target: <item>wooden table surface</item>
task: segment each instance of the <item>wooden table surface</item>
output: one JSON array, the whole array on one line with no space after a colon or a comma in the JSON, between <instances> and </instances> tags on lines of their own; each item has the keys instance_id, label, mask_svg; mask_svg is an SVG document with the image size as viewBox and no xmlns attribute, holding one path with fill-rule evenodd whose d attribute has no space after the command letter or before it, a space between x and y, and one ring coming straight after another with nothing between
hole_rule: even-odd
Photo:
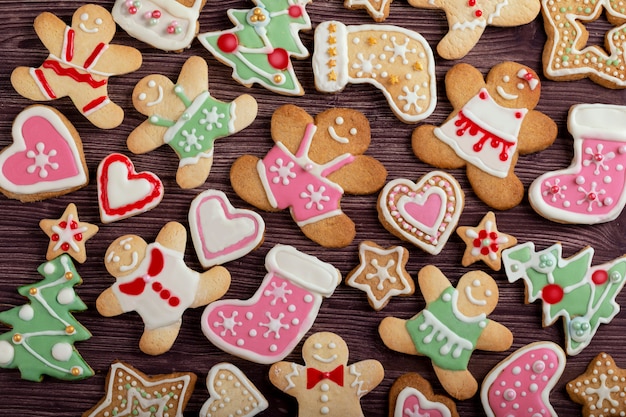
<instances>
[{"instance_id":1,"label":"wooden table surface","mask_svg":"<svg viewBox=\"0 0 626 417\"><path fill-rule=\"evenodd\" d=\"M109 95L127 111L123 125L111 130L99 130L82 117L66 99L48 103L68 116L82 137L91 181L87 187L63 197L27 204L0 197L0 246L5 255L0 259L0 311L28 302L17 293L17 287L41 280L36 268L44 261L49 238L37 226L42 218L59 218L68 203L75 202L82 220L100 225L100 232L87 243L88 261L76 267L85 282L76 290L89 309L74 316L94 334L90 340L76 343L76 347L97 375L79 382L62 382L47 378L41 383L22 381L17 370L0 370L0 414L8 416L78 416L103 397L105 377L111 363L119 358L150 374L194 370L200 377L184 416L196 416L208 395L204 383L208 370L218 362L229 361L240 367L265 395L270 405L262 416L294 416L297 412L297 402L268 383L268 367L228 355L209 343L200 330L201 308L186 312L180 335L170 352L154 358L140 352L137 345L144 324L134 312L114 318L102 318L95 309L95 298L115 281L105 270L103 259L107 246L121 234L134 233L151 242L165 222L176 220L186 225L190 201L202 190L212 188L224 191L236 207L251 208L235 195L229 180L229 167L238 156L248 153L261 157L272 147L269 130L271 114L282 104L291 103L302 107L313 115L331 107L350 107L360 110L371 120L372 144L367 153L383 162L389 173L388 180L399 178L417 179L433 169L417 160L411 151L410 136L415 126L402 123L394 116L381 92L370 85L348 85L342 94L326 95L315 92L310 58L294 62L295 70L307 94L301 97L280 96L257 86L247 89L231 79L231 69L215 60L196 40L183 54L160 52L132 38L120 29L113 42L140 48L144 62L139 71L110 79ZM136 82L149 73L160 73L175 79L185 59L196 54L208 60L210 91L215 98L228 101L243 93L251 93L259 103L259 116L249 128L217 143L213 167L208 181L199 189L183 190L175 184L176 156L167 146L144 155L131 155L125 145L126 136L144 119L132 106L130 95ZM310 332L333 331L345 339L350 349L350 363L372 357L384 363L385 381L361 400L367 417L380 417L388 415L388 391L394 380L407 371L415 371L430 380L436 393L443 393L428 359L395 353L384 347L376 328L386 315L408 318L425 306L420 292L406 298L395 298L379 313L370 308L364 293L341 284L331 298L325 300ZM225 298L251 298L265 274L264 259L268 250L278 243L289 244L336 266L345 275L358 264L357 244L368 238L384 246L404 244L379 225L375 204L377 195L359 197L343 196L342 207L357 223L357 237L351 245L339 250L324 249L305 238L286 212L261 214L267 227L264 244L256 251L226 265L232 275L232 284ZM544 329L541 325L541 303L525 305L523 283L509 284L503 272L493 273L481 262L467 269L460 264L465 244L454 234L440 254L435 257L405 243L411 254L407 267L414 279L425 264L436 264L455 284L460 276L475 267L492 274L499 284L501 301L491 317L509 327L515 336L512 349L502 353L475 352L468 367L480 382L492 367L516 348L541 339L565 344L561 322ZM52 11L68 23L81 1L1 1L0 66L0 147L11 144L11 124L16 115L32 102L18 95L10 85L10 72L17 66L39 66L47 55L31 24L42 11ZM605 262L626 253L625 213L611 223L592 226L561 225L545 220L532 210L526 198L517 208L496 214L500 230L516 236L520 243L532 241L542 249L559 240L567 257L588 245L596 249L594 264ZM148 213L104 226L99 220L95 179L98 163L113 151L130 155L138 170L154 171L163 180L166 192L160 205ZM558 123L559 135L553 146L540 153L520 158L516 171L526 187L543 172L569 166L573 154L572 139L566 128L567 111L572 104L593 102L626 104L626 92L603 88L587 80L554 83L542 77L542 94L538 109ZM474 65L485 74L493 65L506 60L520 61L541 73L541 54L546 37L540 16L530 24L515 28L488 28L478 44L462 61ZM596 354L604 350L613 355L618 365L626 367L624 340L626 317L622 312L608 325L602 325L591 344L577 356L569 357L565 371L550 398L559 416L579 416L581 407L569 400L564 384L581 373ZM420 32L433 48L448 29L442 12L412 8L403 0L396 0L386 22ZM344 10L341 0L315 0L307 8L314 26L332 18L348 24L374 23L365 12ZM242 0L209 0L200 17L201 32L232 28L225 11L230 8L250 9L252 2ZM475 197L462 170L452 171L467 195L459 225L475 226L489 208ZM436 58L438 105L426 122L440 125L452 110L443 87L444 74L457 62ZM478 397L456 403L461 416L471 417L485 415ZM604 17L590 25L590 43L602 44L608 25ZM202 270L189 238L184 258L191 269ZM300 33L306 47L313 52L313 31ZM286 359L301 363L301 342ZM110 11L114 1L96 1ZM619 294L616 302L626 303L626 294Z\"/></svg>"}]
</instances>

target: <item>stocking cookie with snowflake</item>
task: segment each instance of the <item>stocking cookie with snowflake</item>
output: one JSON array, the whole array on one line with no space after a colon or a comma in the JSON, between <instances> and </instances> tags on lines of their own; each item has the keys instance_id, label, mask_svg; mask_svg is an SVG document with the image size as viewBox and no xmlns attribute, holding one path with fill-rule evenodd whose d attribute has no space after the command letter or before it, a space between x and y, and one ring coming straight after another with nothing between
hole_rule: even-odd
<instances>
[{"instance_id":1,"label":"stocking cookie with snowflake","mask_svg":"<svg viewBox=\"0 0 626 417\"><path fill-rule=\"evenodd\" d=\"M382 91L395 115L405 123L416 123L431 115L436 105L437 96L436 92L435 63L431 49L427 42L419 33L395 26L385 25L371 25L347 26L337 21L326 21L317 26L314 39L315 47L312 63L317 91L333 94L344 89L348 83L358 84L363 83L371 84Z\"/></svg>"},{"instance_id":2,"label":"stocking cookie with snowflake","mask_svg":"<svg viewBox=\"0 0 626 417\"><path fill-rule=\"evenodd\" d=\"M19 368L23 379L33 381L41 381L44 375L64 380L77 380L87 378L93 375L93 371L74 347L74 342L88 340L91 336L90 332L75 319L70 312L77 311L85 311L87 307L75 292L74 286L81 284L82 280L75 268L68 254L64 254L39 266L38 272L44 277L43 281L18 288L19 293L29 299L31 303L0 312L0 322L12 327L10 331L0 335L0 368Z\"/></svg>"},{"instance_id":3,"label":"stocking cookie with snowflake","mask_svg":"<svg viewBox=\"0 0 626 417\"><path fill-rule=\"evenodd\" d=\"M247 300L220 300L209 305L202 315L201 326L206 337L214 344L226 352L260 364L269 364L282 359L290 353L314 323L324 298L330 297L341 281L341 274L335 267L312 256L299 251L295 247L284 245L276 245L267 253L265 266L268 271L254 296Z\"/></svg>"},{"instance_id":4,"label":"stocking cookie with snowflake","mask_svg":"<svg viewBox=\"0 0 626 417\"><path fill-rule=\"evenodd\" d=\"M11 83L19 94L29 99L39 101L47 101L68 96L80 112L97 127L108 129L117 127L121 124L124 117L123 109L111 101L108 94L108 80L110 76L120 75L135 71L142 65L142 54L135 48L110 43L116 31L116 25L110 13L102 7L94 4L87 4L77 9L73 15L71 26L67 26L64 22L52 13L44 12L35 19L34 25L35 31L50 54L39 68L17 67L11 75Z\"/></svg>"},{"instance_id":5,"label":"stocking cookie with snowflake","mask_svg":"<svg viewBox=\"0 0 626 417\"><path fill-rule=\"evenodd\" d=\"M213 160L214 150L214 142L218 139L232 135L250 125L257 116L257 102L251 95L243 94L230 103L219 101L212 97L208 90L208 66L201 57L189 57L183 66L176 84L163 75L155 74L144 77L135 87L133 93L133 104L138 111L149 118L131 132L127 140L127 146L133 153L140 154L151 151L164 144L168 144L177 154L180 159L176 180L181 188L194 188L203 184L209 175Z\"/></svg>"},{"instance_id":6,"label":"stocking cookie with snowflake","mask_svg":"<svg viewBox=\"0 0 626 417\"><path fill-rule=\"evenodd\" d=\"M161 229L154 243L147 244L141 237L134 235L125 235L115 240L109 247L105 255L105 265L108 272L116 278L116 282L99 296L96 303L97 310L105 317L116 316L125 312L136 311L144 321L144 332L138 346L144 353L155 355L167 352L175 342L182 324L182 316L187 309L203 306L221 297L230 287L230 274L224 267L217 266L202 273L195 272L186 266L183 259L187 238L186 230L180 223L170 222Z\"/></svg>"},{"instance_id":7,"label":"stocking cookie with snowflake","mask_svg":"<svg viewBox=\"0 0 626 417\"><path fill-rule=\"evenodd\" d=\"M334 416L363 416L360 400L380 384L384 377L384 370L381 363L373 359L364 360L348 365L349 353L347 344L339 335L329 332L320 332L312 335L306 340L302 348L303 365L291 362L280 362L273 364L269 371L270 382L285 393L296 398L298 402L298 417L311 417L323 415Z\"/></svg>"},{"instance_id":8,"label":"stocking cookie with snowflake","mask_svg":"<svg viewBox=\"0 0 626 417\"><path fill-rule=\"evenodd\" d=\"M325 247L345 247L351 243L356 233L354 222L341 210L340 201L344 193L364 195L376 192L384 185L387 171L379 161L364 154L370 145L370 129L369 122L362 113L352 109L336 108L325 111L312 118L305 110L293 105L284 105L277 109L272 116L271 133L275 145L263 159L250 155L244 155L237 159L231 168L230 177L233 188L240 197L257 208L267 211L275 211L289 208L293 219L307 237Z\"/></svg>"},{"instance_id":9,"label":"stocking cookie with snowflake","mask_svg":"<svg viewBox=\"0 0 626 417\"><path fill-rule=\"evenodd\" d=\"M528 196L532 207L541 215L553 221L561 223L592 224L607 222L616 219L622 211L626 202L626 126L624 122L626 114L626 106L599 104L577 104L569 110L568 128L573 137L574 157L569 168L545 173L536 179L529 188Z\"/></svg>"},{"instance_id":10,"label":"stocking cookie with snowflake","mask_svg":"<svg viewBox=\"0 0 626 417\"><path fill-rule=\"evenodd\" d=\"M615 299L624 286L626 274L626 257L621 257L600 265L591 266L594 251L592 247L587 247L569 258L562 258L562 247L559 242L543 250L536 251L533 241L504 250L502 259L509 282L514 282L522 278L526 287L526 302L531 303L538 299L542 301L543 318L542 323L544 327L554 324L559 318L563 317L566 342L566 351L568 355L576 355L589 345L601 324L610 322L621 310Z\"/></svg>"},{"instance_id":11,"label":"stocking cookie with snowflake","mask_svg":"<svg viewBox=\"0 0 626 417\"><path fill-rule=\"evenodd\" d=\"M444 10L448 24L448 32L437 46L437 51L442 58L450 60L463 58L478 42L487 26L510 27L520 26L532 22L540 11L540 3L534 0L409 0L409 5L420 8Z\"/></svg>"},{"instance_id":12,"label":"stocking cookie with snowflake","mask_svg":"<svg viewBox=\"0 0 626 417\"><path fill-rule=\"evenodd\" d=\"M255 8L242 10L228 9L228 16L235 27L227 30L203 33L197 36L201 43L220 61L233 68L233 79L248 87L257 83L270 90L279 94L299 96L305 93L297 78L290 57L305 58L310 56L299 37L298 31L311 29L311 21L304 7L313 0L253 0Z\"/></svg>"}]
</instances>

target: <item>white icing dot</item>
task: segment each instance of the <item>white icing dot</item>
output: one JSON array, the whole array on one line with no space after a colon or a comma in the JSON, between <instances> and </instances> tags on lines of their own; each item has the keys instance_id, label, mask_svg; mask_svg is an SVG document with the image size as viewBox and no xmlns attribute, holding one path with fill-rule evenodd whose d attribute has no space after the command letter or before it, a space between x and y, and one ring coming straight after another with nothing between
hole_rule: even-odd
<instances>
[{"instance_id":1,"label":"white icing dot","mask_svg":"<svg viewBox=\"0 0 626 417\"><path fill-rule=\"evenodd\" d=\"M335 123L338 125L342 125L344 122L344 121L343 117L340 116L335 119Z\"/></svg>"},{"instance_id":2,"label":"white icing dot","mask_svg":"<svg viewBox=\"0 0 626 417\"><path fill-rule=\"evenodd\" d=\"M486 290L485 292L485 296L488 297L492 296L492 291L490 290Z\"/></svg>"},{"instance_id":3,"label":"white icing dot","mask_svg":"<svg viewBox=\"0 0 626 417\"><path fill-rule=\"evenodd\" d=\"M326 415L329 413L329 408L325 406L321 408L320 411L321 414Z\"/></svg>"},{"instance_id":4,"label":"white icing dot","mask_svg":"<svg viewBox=\"0 0 626 417\"><path fill-rule=\"evenodd\" d=\"M534 392L536 392L538 389L538 385L534 383L531 383L529 387L529 391Z\"/></svg>"},{"instance_id":5,"label":"white icing dot","mask_svg":"<svg viewBox=\"0 0 626 417\"><path fill-rule=\"evenodd\" d=\"M154 80L150 80L148 83L148 87L153 88L156 86L156 82Z\"/></svg>"},{"instance_id":6,"label":"white icing dot","mask_svg":"<svg viewBox=\"0 0 626 417\"><path fill-rule=\"evenodd\" d=\"M147 96L146 93L140 93L138 96L138 100L142 101L146 100Z\"/></svg>"},{"instance_id":7,"label":"white icing dot","mask_svg":"<svg viewBox=\"0 0 626 417\"><path fill-rule=\"evenodd\" d=\"M544 362L539 360L534 363L532 367L533 371L534 372L538 374L543 372L545 369L545 364Z\"/></svg>"},{"instance_id":8,"label":"white icing dot","mask_svg":"<svg viewBox=\"0 0 626 417\"><path fill-rule=\"evenodd\" d=\"M62 305L67 305L73 302L75 298L75 293L73 289L68 287L63 289L58 293L57 298L58 303Z\"/></svg>"},{"instance_id":9,"label":"white icing dot","mask_svg":"<svg viewBox=\"0 0 626 417\"><path fill-rule=\"evenodd\" d=\"M251 329L249 332L249 336L252 337L256 337L257 335L257 331L255 329Z\"/></svg>"},{"instance_id":10,"label":"white icing dot","mask_svg":"<svg viewBox=\"0 0 626 417\"><path fill-rule=\"evenodd\" d=\"M311 294L307 294L306 296L305 294L304 301L307 303L309 303L313 301L313 296Z\"/></svg>"},{"instance_id":11,"label":"white icing dot","mask_svg":"<svg viewBox=\"0 0 626 417\"><path fill-rule=\"evenodd\" d=\"M352 135L356 135L358 131L357 130L356 128L351 128L349 132Z\"/></svg>"},{"instance_id":12,"label":"white icing dot","mask_svg":"<svg viewBox=\"0 0 626 417\"><path fill-rule=\"evenodd\" d=\"M503 78L504 83L505 82L509 82L510 81L510 77L507 75L506 74Z\"/></svg>"},{"instance_id":13,"label":"white icing dot","mask_svg":"<svg viewBox=\"0 0 626 417\"><path fill-rule=\"evenodd\" d=\"M331 342L328 344L328 348L333 349L337 348L336 347L336 344L333 342Z\"/></svg>"},{"instance_id":14,"label":"white icing dot","mask_svg":"<svg viewBox=\"0 0 626 417\"><path fill-rule=\"evenodd\" d=\"M4 340L0 341L0 365L6 365L13 361L14 355L14 350L13 346L8 342Z\"/></svg>"},{"instance_id":15,"label":"white icing dot","mask_svg":"<svg viewBox=\"0 0 626 417\"><path fill-rule=\"evenodd\" d=\"M515 390L511 389L508 389L504 391L503 398L507 401L512 401L516 398L516 394Z\"/></svg>"},{"instance_id":16,"label":"white icing dot","mask_svg":"<svg viewBox=\"0 0 626 417\"><path fill-rule=\"evenodd\" d=\"M45 264L44 269L43 268L44 273L49 275L54 273L56 268L54 264L51 262L49 262Z\"/></svg>"},{"instance_id":17,"label":"white icing dot","mask_svg":"<svg viewBox=\"0 0 626 417\"><path fill-rule=\"evenodd\" d=\"M322 394L324 395L321 395L320 400L322 402L328 402L329 398L326 394Z\"/></svg>"},{"instance_id":18,"label":"white icing dot","mask_svg":"<svg viewBox=\"0 0 626 417\"><path fill-rule=\"evenodd\" d=\"M585 183L585 178L582 176L577 176L575 180L576 184L581 185Z\"/></svg>"},{"instance_id":19,"label":"white icing dot","mask_svg":"<svg viewBox=\"0 0 626 417\"><path fill-rule=\"evenodd\" d=\"M292 325L296 326L300 323L298 318L294 318L294 320L293 318L291 322L292 324Z\"/></svg>"},{"instance_id":20,"label":"white icing dot","mask_svg":"<svg viewBox=\"0 0 626 417\"><path fill-rule=\"evenodd\" d=\"M570 207L570 202L568 201L564 201L563 204L564 207L566 208Z\"/></svg>"},{"instance_id":21,"label":"white icing dot","mask_svg":"<svg viewBox=\"0 0 626 417\"><path fill-rule=\"evenodd\" d=\"M60 342L53 345L52 350L52 357L57 360L63 362L67 362L71 358L73 351L73 347L68 343L64 342Z\"/></svg>"},{"instance_id":22,"label":"white icing dot","mask_svg":"<svg viewBox=\"0 0 626 417\"><path fill-rule=\"evenodd\" d=\"M521 368L519 366L515 366L512 370L513 375L517 375L521 373Z\"/></svg>"},{"instance_id":23,"label":"white icing dot","mask_svg":"<svg viewBox=\"0 0 626 417\"><path fill-rule=\"evenodd\" d=\"M612 182L612 178L608 175L604 177L603 180L605 184L608 184Z\"/></svg>"},{"instance_id":24,"label":"white icing dot","mask_svg":"<svg viewBox=\"0 0 626 417\"><path fill-rule=\"evenodd\" d=\"M81 14L80 18L82 21L86 21L90 18L89 17L88 13L84 13L82 14Z\"/></svg>"},{"instance_id":25,"label":"white icing dot","mask_svg":"<svg viewBox=\"0 0 626 417\"><path fill-rule=\"evenodd\" d=\"M353 37L353 42L355 45L360 43L360 38L356 37L354 39Z\"/></svg>"},{"instance_id":26,"label":"white icing dot","mask_svg":"<svg viewBox=\"0 0 626 417\"><path fill-rule=\"evenodd\" d=\"M253 317L253 313L249 311L245 314L246 319L251 320Z\"/></svg>"},{"instance_id":27,"label":"white icing dot","mask_svg":"<svg viewBox=\"0 0 626 417\"><path fill-rule=\"evenodd\" d=\"M320 343L315 343L314 346L315 349L320 349L322 348L322 344Z\"/></svg>"},{"instance_id":28,"label":"white icing dot","mask_svg":"<svg viewBox=\"0 0 626 417\"><path fill-rule=\"evenodd\" d=\"M104 21L100 18L97 18L95 21L96 25L101 25L103 22Z\"/></svg>"},{"instance_id":29,"label":"white icing dot","mask_svg":"<svg viewBox=\"0 0 626 417\"><path fill-rule=\"evenodd\" d=\"M269 350L272 352L276 352L278 348L277 347L275 344L271 344L273 345L270 345Z\"/></svg>"},{"instance_id":30,"label":"white icing dot","mask_svg":"<svg viewBox=\"0 0 626 417\"><path fill-rule=\"evenodd\" d=\"M18 315L22 320L26 321L30 321L34 316L34 310L31 305L26 304L21 307L19 311Z\"/></svg>"},{"instance_id":31,"label":"white icing dot","mask_svg":"<svg viewBox=\"0 0 626 417\"><path fill-rule=\"evenodd\" d=\"M449 293L445 293L447 294L444 294L442 298L444 300L442 301L449 302L451 299L451 295Z\"/></svg>"},{"instance_id":32,"label":"white icing dot","mask_svg":"<svg viewBox=\"0 0 626 417\"><path fill-rule=\"evenodd\" d=\"M123 248L123 249L127 251L131 249L131 245L127 243L126 243Z\"/></svg>"},{"instance_id":33,"label":"white icing dot","mask_svg":"<svg viewBox=\"0 0 626 417\"><path fill-rule=\"evenodd\" d=\"M328 392L329 390L329 385L325 383L323 383L320 388L322 392Z\"/></svg>"},{"instance_id":34,"label":"white icing dot","mask_svg":"<svg viewBox=\"0 0 626 417\"><path fill-rule=\"evenodd\" d=\"M618 164L617 166L616 164L616 170L618 171L622 171L624 168L622 164Z\"/></svg>"},{"instance_id":35,"label":"white icing dot","mask_svg":"<svg viewBox=\"0 0 626 417\"><path fill-rule=\"evenodd\" d=\"M288 306L288 311L292 313L296 311L296 306L292 304Z\"/></svg>"},{"instance_id":36,"label":"white icing dot","mask_svg":"<svg viewBox=\"0 0 626 417\"><path fill-rule=\"evenodd\" d=\"M245 342L243 338L242 340L241 338L236 341L236 342L238 346L243 346Z\"/></svg>"}]
</instances>

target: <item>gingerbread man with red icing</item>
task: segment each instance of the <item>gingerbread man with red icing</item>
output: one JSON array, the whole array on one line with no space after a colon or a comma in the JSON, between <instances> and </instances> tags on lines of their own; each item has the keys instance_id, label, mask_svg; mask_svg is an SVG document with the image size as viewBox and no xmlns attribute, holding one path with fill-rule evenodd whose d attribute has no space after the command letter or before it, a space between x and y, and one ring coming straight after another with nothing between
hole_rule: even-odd
<instances>
[{"instance_id":1,"label":"gingerbread man with red icing","mask_svg":"<svg viewBox=\"0 0 626 417\"><path fill-rule=\"evenodd\" d=\"M379 384L384 379L384 370L381 363L373 359L361 361L347 366L349 353L347 345L341 337L331 332L320 332L312 335L306 340L302 348L302 355L305 362L305 366L289 362L279 362L271 366L269 373L270 382L284 392L295 397L298 401L299 406L298 417L310 417L323 415L332 416L339 416L362 417L363 413L361 409L360 398L367 394Z\"/></svg>"},{"instance_id":2,"label":"gingerbread man with red icing","mask_svg":"<svg viewBox=\"0 0 626 417\"><path fill-rule=\"evenodd\" d=\"M116 30L116 25L110 13L102 7L94 4L87 4L77 9L73 15L71 26L68 26L54 14L47 12L42 13L35 19L34 28L38 36L50 54L39 68L17 67L11 75L12 85L19 94L29 99L39 101L47 101L69 96L79 111L96 126L105 129L115 128L122 123L124 116L122 108L111 101L107 91L109 77L128 73L137 70L142 64L142 55L137 49L127 46L110 44Z\"/></svg>"},{"instance_id":3,"label":"gingerbread man with red icing","mask_svg":"<svg viewBox=\"0 0 626 417\"><path fill-rule=\"evenodd\" d=\"M109 247L105 256L106 270L118 280L98 297L96 307L103 316L110 317L135 310L144 320L145 330L138 345L144 353L155 355L167 352L173 344L179 332L182 322L182 316L187 308L194 308L206 305L224 295L230 286L230 274L224 267L217 266L203 273L195 272L186 266L183 259L187 239L186 230L180 223L170 222L161 229L154 243L148 244L140 237L135 235L125 235L115 240Z\"/></svg>"},{"instance_id":4,"label":"gingerbread man with red icing","mask_svg":"<svg viewBox=\"0 0 626 417\"><path fill-rule=\"evenodd\" d=\"M541 86L537 74L531 69L523 65L509 61L493 66L485 80L479 70L466 63L456 64L446 75L445 83L448 97L455 110L440 127L429 125L421 125L413 132L412 143L414 154L422 161L439 168L448 169L466 168L467 176L476 195L489 206L503 211L517 206L524 196L524 186L513 170L519 156L540 151L553 144L557 134L557 124L544 114L534 109L539 102Z\"/></svg>"}]
</instances>

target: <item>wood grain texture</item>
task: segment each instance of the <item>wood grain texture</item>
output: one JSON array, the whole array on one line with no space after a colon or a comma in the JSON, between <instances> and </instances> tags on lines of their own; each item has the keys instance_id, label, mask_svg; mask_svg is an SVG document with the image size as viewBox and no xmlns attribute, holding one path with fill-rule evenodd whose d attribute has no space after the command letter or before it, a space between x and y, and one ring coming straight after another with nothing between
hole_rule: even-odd
<instances>
[{"instance_id":1,"label":"wood grain texture","mask_svg":"<svg viewBox=\"0 0 626 417\"><path fill-rule=\"evenodd\" d=\"M110 79L109 95L127 111L123 125L110 131L96 129L65 99L50 103L72 121L82 137L91 179L90 186L69 195L39 203L23 204L0 196L0 246L5 255L0 259L0 311L25 302L15 288L40 280L35 268L44 261L48 240L37 224L41 218L57 218L71 201L77 204L81 220L101 225L100 232L87 243L88 261L77 267L85 282L76 290L90 309L74 316L94 334L90 340L75 345L97 375L73 384L47 379L40 384L22 381L17 370L0 370L0 415L74 417L93 406L102 396L109 364L119 358L150 374L185 370L197 372L200 378L184 416L196 416L208 395L203 381L212 365L225 360L238 365L268 398L270 406L261 416L296 416L296 401L271 386L267 376L268 366L254 364L222 352L206 340L200 329L201 309L186 312L180 336L169 353L151 358L137 349L143 323L135 313L104 319L95 310L95 298L114 281L104 268L103 257L110 242L129 231L152 241L165 222L175 220L187 225L189 203L202 189L215 188L224 191L236 207L250 208L233 193L228 174L232 163L241 154L265 155L272 145L269 133L271 115L278 106L293 102L313 115L336 106L350 107L362 111L372 123L372 144L368 154L382 161L389 173L388 180L402 177L416 180L431 169L413 156L409 139L415 126L403 124L394 116L382 94L371 85L348 85L341 94L323 95L315 91L310 58L294 62L294 68L307 94L302 97L282 97L257 86L248 89L231 80L231 69L217 62L196 40L185 53L163 53L141 43L119 30L113 42L134 46L142 51L145 62L138 72ZM175 79L185 59L193 54L204 57L209 63L210 92L218 99L231 100L243 93L251 93L259 102L259 116L251 126L234 136L217 142L213 170L201 189L182 190L175 183L176 155L166 146L145 155L130 155L125 146L126 136L145 118L133 109L130 94L136 82L146 75L158 72ZM367 417L388 416L387 395L392 382L404 372L415 371L430 380L436 393L443 393L428 359L393 353L383 345L376 332L379 321L387 315L408 318L425 306L421 294L394 299L379 313L370 308L364 293L342 284L331 298L325 301L311 331L335 331L348 342L352 362L374 357L383 363L386 373L383 383L361 401ZM261 214L268 225L264 244L254 253L226 265L234 280L225 298L246 299L254 294L265 273L264 256L277 243L289 244L336 266L344 275L358 264L357 247L361 240L372 240L383 246L402 244L379 224L375 207L376 196L344 196L341 207L357 223L357 237L353 244L341 250L325 250L304 237L286 212ZM0 1L2 24L0 40L0 148L11 144L11 124L17 113L32 103L15 93L8 79L16 66L38 66L48 56L32 27L33 20L41 12L50 10L67 22L81 1L14 1ZM516 209L497 213L498 227L522 243L531 240L541 249L560 240L568 257L589 244L596 249L594 263L605 262L626 253L626 213L607 225L573 226L552 223L535 214L526 198ZM114 150L131 156L137 169L156 172L165 184L165 197L158 207L143 215L107 225L99 224L95 178L97 164ZM520 158L516 171L526 187L543 172L568 166L573 155L572 140L565 126L569 106L584 102L626 104L626 91L605 89L586 80L574 82L551 82L542 77L543 89L539 108L559 125L559 138L549 150ZM525 305L522 283L509 284L502 272L493 274L500 286L500 302L492 317L513 330L514 344L510 352L496 353L476 352L468 366L480 382L492 367L513 350L536 340L552 340L563 346L562 323L542 329L540 304ZM545 36L540 16L530 24L515 28L488 27L477 46L462 60L485 72L500 61L515 60L541 72L541 57ZM564 384L582 372L597 353L606 349L620 366L626 367L626 351L623 346L626 317L622 312L610 325L602 325L592 343L578 356L570 357L564 374L550 397L559 416L579 416L581 407L567 399ZM420 32L434 48L447 30L443 12L411 8L404 0L393 2L387 22ZM460 265L465 244L454 234L440 255L432 256L411 246L407 269L415 279L421 266L435 263L454 283L469 269ZM364 11L345 11L341 0L315 0L307 8L314 25L333 18L348 24L374 23ZM225 11L230 8L250 8L251 2L242 0L209 0L200 17L201 32L232 28ZM476 225L489 209L472 193L463 170L452 171L467 195L460 225ZM456 63L437 58L438 106L426 122L440 125L452 109L443 90L443 75ZM478 396L457 404L460 416L472 417L484 415ZM189 238L185 258L190 267L201 270ZM313 52L313 31L301 33L305 46ZM301 363L301 343L286 359ZM110 10L114 1L96 1ZM619 294L616 301L626 303L626 294ZM483 264L473 265L490 273Z\"/></svg>"}]
</instances>

